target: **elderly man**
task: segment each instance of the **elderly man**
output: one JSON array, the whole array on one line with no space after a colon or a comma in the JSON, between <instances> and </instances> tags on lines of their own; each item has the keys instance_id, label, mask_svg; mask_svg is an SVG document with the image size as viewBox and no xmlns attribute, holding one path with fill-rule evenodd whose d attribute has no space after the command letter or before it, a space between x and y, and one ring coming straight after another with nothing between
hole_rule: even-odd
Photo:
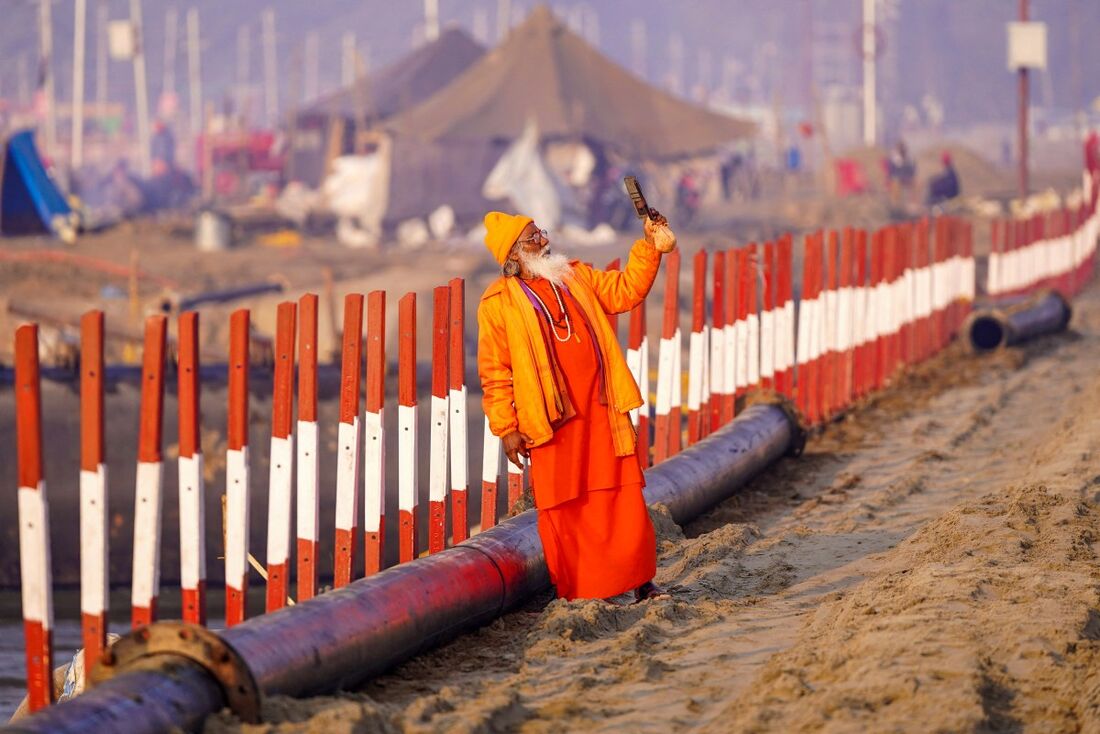
<instances>
[{"instance_id":1,"label":"elderly man","mask_svg":"<svg viewBox=\"0 0 1100 734\"><path fill-rule=\"evenodd\" d=\"M628 413L642 404L639 389L629 370L607 315L625 312L642 302L654 282L662 254L675 248L675 237L659 213L644 222L645 238L634 243L625 270L604 272L551 251L546 234L529 217L493 212L485 217L487 248L502 267L502 275L485 290L478 308L479 336L478 365L483 391L483 405L493 434L501 438L508 460L521 467L520 456L529 457L539 532L552 582L562 598L609 598L631 590L639 601L665 593L651 582L656 570L655 536L642 494L644 479L636 453L636 434Z\"/></svg>"}]
</instances>

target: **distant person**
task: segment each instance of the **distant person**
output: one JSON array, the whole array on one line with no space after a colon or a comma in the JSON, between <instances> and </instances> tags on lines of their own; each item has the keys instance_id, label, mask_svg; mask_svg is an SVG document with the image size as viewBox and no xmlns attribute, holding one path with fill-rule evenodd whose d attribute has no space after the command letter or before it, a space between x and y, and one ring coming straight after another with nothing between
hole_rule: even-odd
<instances>
[{"instance_id":1,"label":"distant person","mask_svg":"<svg viewBox=\"0 0 1100 734\"><path fill-rule=\"evenodd\" d=\"M893 149L887 161L887 172L891 199L896 203L903 193L906 200L911 199L916 173L916 164L910 156L904 142L899 140Z\"/></svg>"},{"instance_id":2,"label":"distant person","mask_svg":"<svg viewBox=\"0 0 1100 734\"><path fill-rule=\"evenodd\" d=\"M952 156L945 150L940 157L943 165L943 170L929 180L927 202L928 206L935 206L954 198L960 196L960 184L958 176L953 164Z\"/></svg>"},{"instance_id":3,"label":"distant person","mask_svg":"<svg viewBox=\"0 0 1100 734\"><path fill-rule=\"evenodd\" d=\"M164 121L158 119L154 125L153 137L150 144L151 164L151 173L153 177L162 176L170 173L176 169L176 143L174 134Z\"/></svg>"},{"instance_id":4,"label":"distant person","mask_svg":"<svg viewBox=\"0 0 1100 734\"><path fill-rule=\"evenodd\" d=\"M636 435L629 413L643 403L607 315L623 313L642 303L654 283L663 253L673 251L677 240L660 214L644 221L644 237L635 242L622 272L598 270L550 250L550 241L529 217L492 212L485 216L485 245L502 270L500 276L483 292L478 308L478 369L483 391L483 407L492 433L500 438L508 461L522 468L521 456L528 457L539 532L550 577L559 597L607 599L632 590L638 602L665 594L652 580L656 571L656 535L642 493L645 482L637 452Z\"/></svg>"},{"instance_id":5,"label":"distant person","mask_svg":"<svg viewBox=\"0 0 1100 734\"><path fill-rule=\"evenodd\" d=\"M680 177L677 184L676 199L676 217L678 221L682 221L686 225L692 222L700 206L702 197L701 188L701 182L698 175L691 169L686 169Z\"/></svg>"}]
</instances>

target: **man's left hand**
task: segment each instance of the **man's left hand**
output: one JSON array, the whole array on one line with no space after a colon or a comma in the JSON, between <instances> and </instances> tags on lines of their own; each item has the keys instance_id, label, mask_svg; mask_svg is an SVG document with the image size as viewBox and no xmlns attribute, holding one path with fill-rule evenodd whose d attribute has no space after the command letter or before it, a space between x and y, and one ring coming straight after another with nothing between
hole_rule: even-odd
<instances>
[{"instance_id":1,"label":"man's left hand","mask_svg":"<svg viewBox=\"0 0 1100 734\"><path fill-rule=\"evenodd\" d=\"M669 227L667 219L655 210L651 210L651 216L644 219L644 226L645 240L656 248L660 253L668 253L675 249L677 243L676 236Z\"/></svg>"}]
</instances>

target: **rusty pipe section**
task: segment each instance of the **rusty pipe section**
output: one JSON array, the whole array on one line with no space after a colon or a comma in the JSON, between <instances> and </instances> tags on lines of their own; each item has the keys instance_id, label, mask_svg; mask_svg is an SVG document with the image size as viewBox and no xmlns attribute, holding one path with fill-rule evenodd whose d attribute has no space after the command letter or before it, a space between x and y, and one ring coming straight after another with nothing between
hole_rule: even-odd
<instances>
[{"instance_id":1,"label":"rusty pipe section","mask_svg":"<svg viewBox=\"0 0 1100 734\"><path fill-rule=\"evenodd\" d=\"M1017 344L1044 334L1060 332L1066 328L1072 316L1071 305L1056 291L1050 290L1002 308L988 308L973 312L964 327L970 348L975 352L982 353Z\"/></svg>"},{"instance_id":2,"label":"rusty pipe section","mask_svg":"<svg viewBox=\"0 0 1100 734\"><path fill-rule=\"evenodd\" d=\"M407 659L486 624L550 585L533 511L528 511L445 551L401 565L297 605L252 619L219 634L239 657L264 695L308 696L353 687ZM199 729L205 716L221 709L228 700L213 675L195 663L169 654L144 659L139 669L125 671L71 701L51 707L5 728L5 732L79 734L104 731L125 731L136 734ZM734 422L647 472L646 502L666 504L677 523L686 522L736 492L747 481L785 453L801 450L803 436L792 413L784 406L760 404L749 407Z\"/></svg>"}]
</instances>

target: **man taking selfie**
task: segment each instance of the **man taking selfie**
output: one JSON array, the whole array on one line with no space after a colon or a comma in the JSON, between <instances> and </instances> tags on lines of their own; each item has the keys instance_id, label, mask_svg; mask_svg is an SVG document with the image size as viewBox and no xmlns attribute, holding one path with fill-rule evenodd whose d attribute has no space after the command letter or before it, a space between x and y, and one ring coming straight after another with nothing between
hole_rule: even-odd
<instances>
[{"instance_id":1,"label":"man taking selfie","mask_svg":"<svg viewBox=\"0 0 1100 734\"><path fill-rule=\"evenodd\" d=\"M503 274L484 291L478 310L479 336L478 363L485 412L493 434L501 438L508 460L521 467L520 456L529 457L538 527L551 579L562 598L610 598L631 590L639 602L665 593L651 581L656 571L655 535L642 494L644 479L636 453L636 434L628 412L643 405L639 389L626 363L607 315L626 312L644 301L656 277L662 254L673 250L677 242L664 217L652 210L644 222L644 238L634 242L624 271L600 271L551 250L546 234L529 217L492 212L485 216L487 248L501 266Z\"/></svg>"}]
</instances>

